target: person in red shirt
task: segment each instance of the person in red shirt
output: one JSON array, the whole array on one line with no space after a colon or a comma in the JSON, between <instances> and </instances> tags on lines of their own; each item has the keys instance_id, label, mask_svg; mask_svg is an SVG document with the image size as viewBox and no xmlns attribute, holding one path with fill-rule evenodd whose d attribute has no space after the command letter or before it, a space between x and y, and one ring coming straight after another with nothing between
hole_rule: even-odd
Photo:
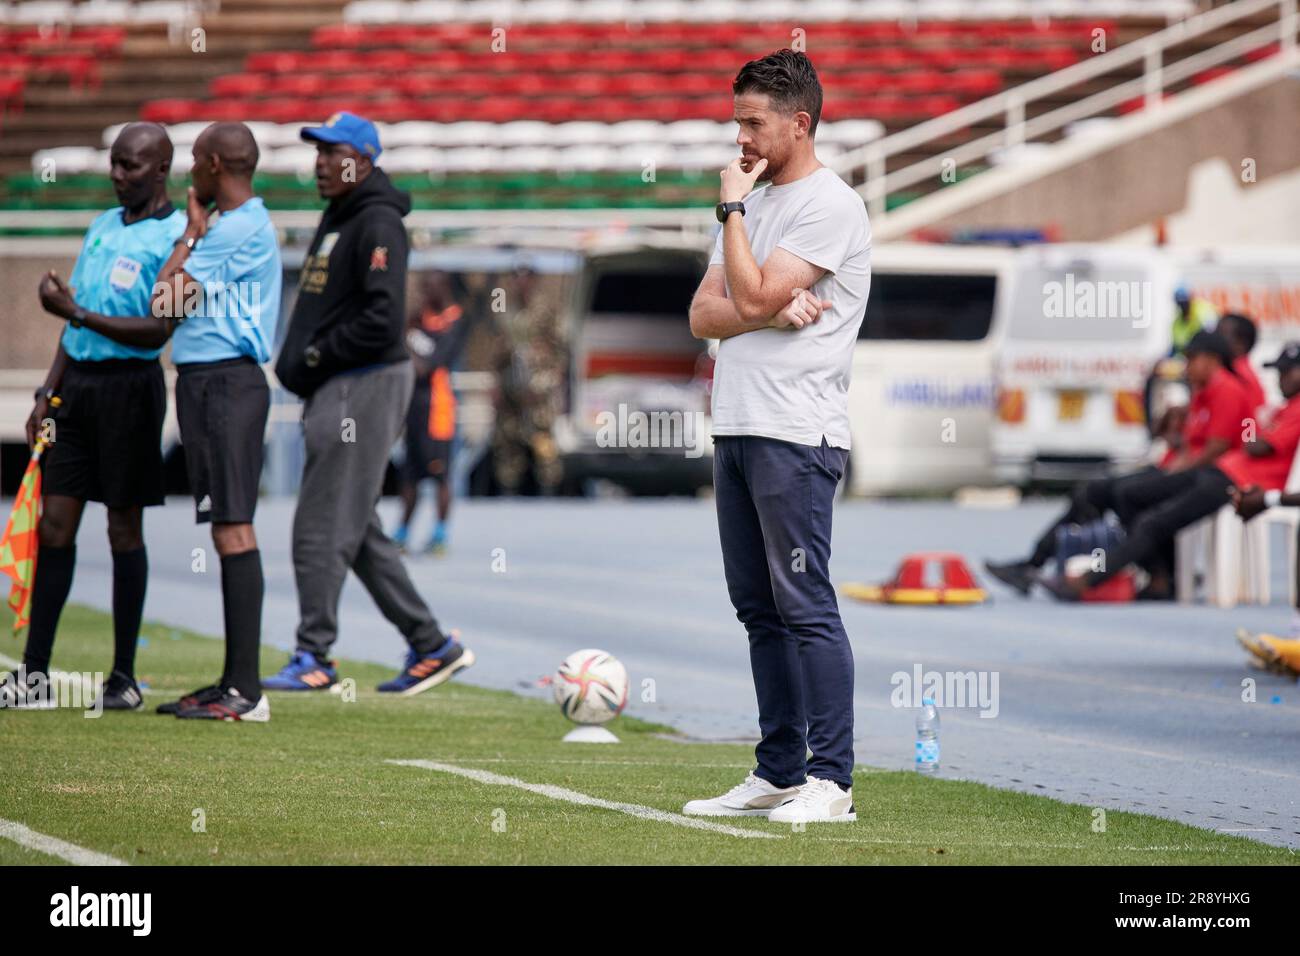
<instances>
[{"instance_id":1,"label":"person in red shirt","mask_svg":"<svg viewBox=\"0 0 1300 956\"><path fill-rule=\"evenodd\" d=\"M1129 475L1086 482L1075 489L1069 509L1041 534L1029 559L1008 563L984 562L985 569L995 578L1027 596L1055 551L1058 527L1098 520L1107 510L1114 511L1124 524L1137 513L1127 502L1144 499L1141 488L1171 472L1192 470L1212 463L1223 453L1241 445L1243 431L1254 412L1243 384L1227 368L1233 357L1229 343L1218 333L1202 331L1195 334L1185 349L1187 380L1194 393L1186 410L1177 445L1171 447L1159 464ZM1172 549L1166 549L1153 564L1154 596L1166 589L1172 566Z\"/></svg>"},{"instance_id":2,"label":"person in red shirt","mask_svg":"<svg viewBox=\"0 0 1300 956\"><path fill-rule=\"evenodd\" d=\"M1124 522L1129 534L1122 543L1106 555L1106 568L1073 578L1042 579L1042 583L1058 600L1077 601L1086 590L1102 583L1129 565L1144 562L1166 546L1181 529L1212 514L1236 498L1242 517L1254 516L1251 510L1261 504L1279 503L1300 446L1300 343L1290 343L1275 361L1266 365L1278 369L1280 389L1286 401L1254 434L1207 466L1171 472L1129 490L1121 507L1136 512L1134 519ZM1294 495L1295 504L1300 504L1300 495Z\"/></svg>"},{"instance_id":3,"label":"person in red shirt","mask_svg":"<svg viewBox=\"0 0 1300 956\"><path fill-rule=\"evenodd\" d=\"M1267 397L1250 360L1249 356L1257 341L1257 326L1249 317L1240 313L1228 312L1221 318L1216 329L1227 341L1234 356L1231 367L1243 384L1256 410L1267 405Z\"/></svg>"},{"instance_id":4,"label":"person in red shirt","mask_svg":"<svg viewBox=\"0 0 1300 956\"><path fill-rule=\"evenodd\" d=\"M1225 338L1213 332L1198 332L1188 345L1185 354L1187 361L1186 376L1193 391L1182 433L1183 447L1161 464L1162 470L1168 472L1192 469L1212 463L1223 453L1241 446L1243 431L1256 412L1244 382L1231 370L1232 352Z\"/></svg>"},{"instance_id":5,"label":"person in red shirt","mask_svg":"<svg viewBox=\"0 0 1300 956\"><path fill-rule=\"evenodd\" d=\"M1239 470L1238 482L1229 492L1238 515L1246 522L1271 507L1300 507L1300 490L1288 490L1285 485L1277 486L1279 468L1274 464L1256 472L1246 463L1229 463L1235 470ZM1292 614L1289 639L1263 634L1252 634L1244 629L1237 632L1237 640L1250 654L1256 663L1269 671L1294 677L1300 675L1300 602ZM1274 364L1278 371L1283 393L1300 393L1300 345L1293 344L1288 347ZM1260 436L1269 448L1274 441L1289 442L1299 416L1288 412L1297 403L1293 399L1269 421L1266 432ZM1300 564L1298 564L1296 594L1300 597ZM1286 482L1289 475L1280 480Z\"/></svg>"}]
</instances>

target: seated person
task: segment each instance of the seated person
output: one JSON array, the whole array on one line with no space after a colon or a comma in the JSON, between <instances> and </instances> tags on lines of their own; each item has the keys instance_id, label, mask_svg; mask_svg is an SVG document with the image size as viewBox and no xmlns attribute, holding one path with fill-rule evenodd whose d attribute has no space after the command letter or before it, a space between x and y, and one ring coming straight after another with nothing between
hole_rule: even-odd
<instances>
[{"instance_id":1,"label":"seated person","mask_svg":"<svg viewBox=\"0 0 1300 956\"><path fill-rule=\"evenodd\" d=\"M1257 341L1257 327L1250 318L1240 313L1231 312L1223 314L1216 329L1226 340L1234 357L1230 366L1243 383L1252 402L1252 407L1257 410L1267 405L1266 394L1255 372L1249 357Z\"/></svg>"},{"instance_id":2,"label":"seated person","mask_svg":"<svg viewBox=\"0 0 1300 956\"><path fill-rule=\"evenodd\" d=\"M1042 578L1039 582L1060 600L1077 601L1086 590L1103 583L1130 564L1147 561L1170 543L1178 531L1212 514L1229 502L1232 489L1251 489L1251 495L1283 490L1300 444L1300 343L1289 343L1271 366L1278 370L1280 388L1286 402L1263 423L1254 438L1220 456L1213 464L1165 473L1124 488L1117 512L1133 514L1125 541L1106 555L1106 567L1074 578Z\"/></svg>"},{"instance_id":3,"label":"seated person","mask_svg":"<svg viewBox=\"0 0 1300 956\"><path fill-rule=\"evenodd\" d=\"M1214 462L1222 453L1242 446L1243 421L1254 414L1250 399L1240 380L1228 370L1234 357L1227 342L1220 334L1198 331L1186 347L1188 381L1193 391L1187 412L1165 416L1162 429L1181 419L1180 440L1172 442L1160 464L1129 475L1093 480L1075 487L1069 508L1041 534L1029 558L1009 563L985 562L985 568L992 576L1027 596L1041 571L1056 549L1056 530L1064 525L1086 523L1100 518L1108 509L1115 512L1125 526L1136 515L1125 504L1131 499L1126 490L1158 479L1169 473L1192 470Z\"/></svg>"}]
</instances>

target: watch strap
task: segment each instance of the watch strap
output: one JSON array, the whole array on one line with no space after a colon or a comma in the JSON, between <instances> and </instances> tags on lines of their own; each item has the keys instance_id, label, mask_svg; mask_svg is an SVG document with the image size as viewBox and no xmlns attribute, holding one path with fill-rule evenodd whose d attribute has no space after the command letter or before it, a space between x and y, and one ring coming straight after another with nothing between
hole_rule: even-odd
<instances>
[{"instance_id":1,"label":"watch strap","mask_svg":"<svg viewBox=\"0 0 1300 956\"><path fill-rule=\"evenodd\" d=\"M743 217L745 214L745 207L743 201L736 201L732 202L719 203L716 208L716 214L719 222L725 222L731 213L738 211Z\"/></svg>"}]
</instances>

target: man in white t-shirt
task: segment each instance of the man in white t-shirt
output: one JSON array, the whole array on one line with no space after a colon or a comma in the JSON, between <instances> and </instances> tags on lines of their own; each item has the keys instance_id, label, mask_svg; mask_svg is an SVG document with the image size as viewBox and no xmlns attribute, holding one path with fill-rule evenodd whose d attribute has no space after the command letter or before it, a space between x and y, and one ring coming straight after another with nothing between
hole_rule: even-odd
<instances>
[{"instance_id":1,"label":"man in white t-shirt","mask_svg":"<svg viewBox=\"0 0 1300 956\"><path fill-rule=\"evenodd\" d=\"M853 822L853 657L829 576L833 497L845 470L850 440L847 400L852 357L870 286L870 227L862 199L814 154L814 139L822 102L822 86L805 54L782 50L744 65L732 85L741 156L722 171L718 219L724 223L709 267L691 306L691 328L696 337L721 339L714 373L713 416L715 494L725 575L731 599L748 633L762 739L756 748L757 768L723 797L688 802L685 814L719 816L764 816L778 822Z\"/></svg>"}]
</instances>

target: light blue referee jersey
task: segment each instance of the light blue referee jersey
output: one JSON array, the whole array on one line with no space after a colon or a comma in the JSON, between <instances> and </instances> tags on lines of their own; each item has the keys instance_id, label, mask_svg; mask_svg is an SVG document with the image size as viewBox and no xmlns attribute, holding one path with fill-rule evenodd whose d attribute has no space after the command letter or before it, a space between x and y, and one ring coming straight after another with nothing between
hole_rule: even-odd
<instances>
[{"instance_id":1,"label":"light blue referee jersey","mask_svg":"<svg viewBox=\"0 0 1300 956\"><path fill-rule=\"evenodd\" d=\"M177 326L173 335L172 360L177 364L214 362L247 356L262 364L269 360L280 311L281 283L281 260L275 229L261 199L253 196L237 207L222 213L196 245L183 267L186 273L205 288L201 307Z\"/></svg>"},{"instance_id":2,"label":"light blue referee jersey","mask_svg":"<svg viewBox=\"0 0 1300 956\"><path fill-rule=\"evenodd\" d=\"M186 216L169 205L152 217L125 224L123 207L108 210L94 220L88 230L69 282L77 304L87 310L109 317L149 316L154 282L186 226ZM68 323L61 338L64 350L73 360L86 361L131 358L151 359L157 357L162 348L149 349L120 344L88 328L75 328Z\"/></svg>"}]
</instances>

